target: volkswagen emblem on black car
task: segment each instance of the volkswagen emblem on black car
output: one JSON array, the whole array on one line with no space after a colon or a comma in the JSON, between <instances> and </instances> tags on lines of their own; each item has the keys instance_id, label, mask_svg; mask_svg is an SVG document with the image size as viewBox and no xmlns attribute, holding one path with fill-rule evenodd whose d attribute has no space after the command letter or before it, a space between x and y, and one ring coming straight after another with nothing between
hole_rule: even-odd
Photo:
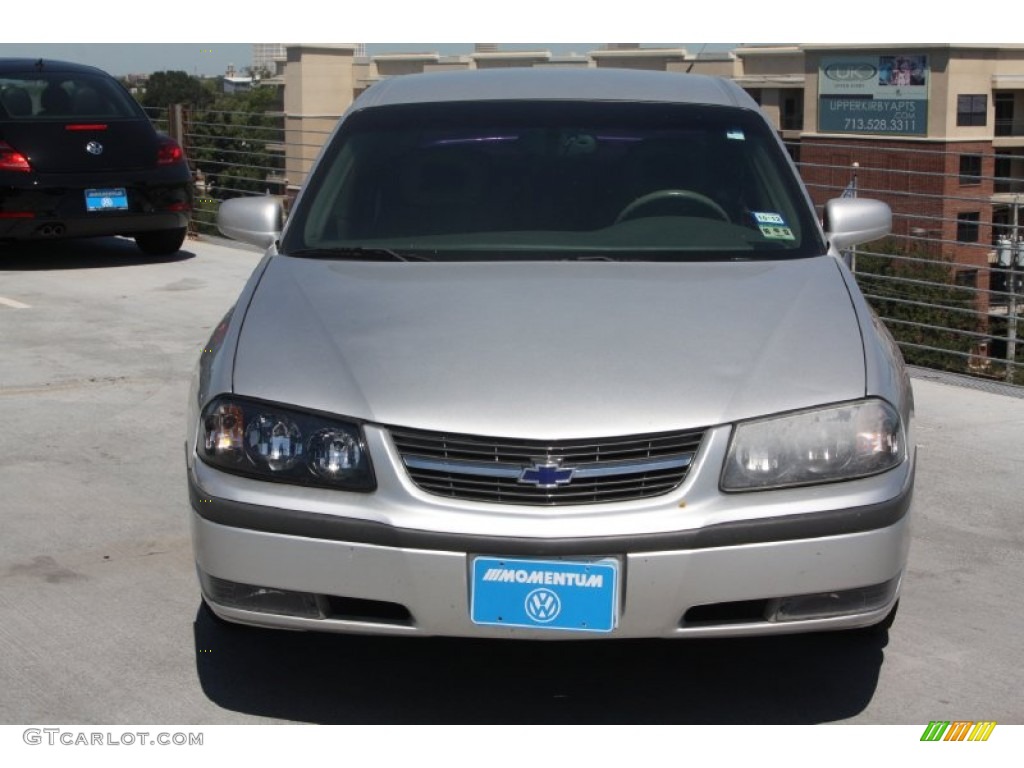
<instances>
[{"instance_id":1,"label":"volkswagen emblem on black car","mask_svg":"<svg viewBox=\"0 0 1024 768\"><path fill-rule=\"evenodd\" d=\"M85 148L87 152L94 155L98 155L102 154L103 150L103 145L96 141L91 141L87 143Z\"/></svg>"}]
</instances>

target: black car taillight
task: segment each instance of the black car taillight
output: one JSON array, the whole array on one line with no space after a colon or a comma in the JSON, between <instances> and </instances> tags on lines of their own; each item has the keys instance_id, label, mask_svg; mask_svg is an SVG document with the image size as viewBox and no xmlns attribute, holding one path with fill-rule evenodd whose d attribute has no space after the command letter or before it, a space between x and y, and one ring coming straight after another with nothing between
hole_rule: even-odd
<instances>
[{"instance_id":1,"label":"black car taillight","mask_svg":"<svg viewBox=\"0 0 1024 768\"><path fill-rule=\"evenodd\" d=\"M32 172L32 168L27 157L16 150L4 141L0 141L0 171Z\"/></svg>"},{"instance_id":2,"label":"black car taillight","mask_svg":"<svg viewBox=\"0 0 1024 768\"><path fill-rule=\"evenodd\" d=\"M184 152L178 143L172 139L164 139L159 146L157 154L157 165L163 166L168 165L173 165L179 163L184 162Z\"/></svg>"}]
</instances>

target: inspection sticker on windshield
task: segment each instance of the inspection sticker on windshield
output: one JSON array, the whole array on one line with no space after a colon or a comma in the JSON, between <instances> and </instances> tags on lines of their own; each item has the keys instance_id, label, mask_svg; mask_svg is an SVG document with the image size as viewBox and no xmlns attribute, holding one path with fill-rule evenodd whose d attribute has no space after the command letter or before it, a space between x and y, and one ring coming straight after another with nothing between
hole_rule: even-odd
<instances>
[{"instance_id":1,"label":"inspection sticker on windshield","mask_svg":"<svg viewBox=\"0 0 1024 768\"><path fill-rule=\"evenodd\" d=\"M796 240L792 230L786 224L785 220L780 214L772 212L751 212L755 219L762 234L766 238L784 240Z\"/></svg>"},{"instance_id":2,"label":"inspection sticker on windshield","mask_svg":"<svg viewBox=\"0 0 1024 768\"><path fill-rule=\"evenodd\" d=\"M612 558L595 561L532 560L485 557L477 557L472 560L471 619L474 624L585 632L611 632L618 623L619 562Z\"/></svg>"}]
</instances>

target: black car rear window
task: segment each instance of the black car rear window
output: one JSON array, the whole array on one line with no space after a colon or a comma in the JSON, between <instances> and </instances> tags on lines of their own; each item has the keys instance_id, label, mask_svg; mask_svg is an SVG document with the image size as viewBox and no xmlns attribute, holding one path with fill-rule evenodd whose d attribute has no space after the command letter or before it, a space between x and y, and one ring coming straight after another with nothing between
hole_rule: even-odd
<instances>
[{"instance_id":1,"label":"black car rear window","mask_svg":"<svg viewBox=\"0 0 1024 768\"><path fill-rule=\"evenodd\" d=\"M16 121L59 120L93 118L99 119L144 118L141 109L130 96L116 81L104 76L88 73L64 73L46 72L7 73L0 75L0 119Z\"/></svg>"}]
</instances>

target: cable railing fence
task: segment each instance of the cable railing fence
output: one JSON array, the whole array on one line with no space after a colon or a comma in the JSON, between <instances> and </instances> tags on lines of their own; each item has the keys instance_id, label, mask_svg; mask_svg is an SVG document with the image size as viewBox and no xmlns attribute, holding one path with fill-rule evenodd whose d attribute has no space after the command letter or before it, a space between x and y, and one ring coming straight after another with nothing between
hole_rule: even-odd
<instances>
[{"instance_id":1,"label":"cable railing fence","mask_svg":"<svg viewBox=\"0 0 1024 768\"><path fill-rule=\"evenodd\" d=\"M182 144L195 177L195 194L190 236L217 235L216 212L221 202L232 197L252 195L278 195L288 201L293 197L311 166L313 158L329 134L329 130L311 128L298 122L289 126L287 116L280 112L255 113L195 108L175 104L169 109L146 108L156 126L170 134Z\"/></svg>"},{"instance_id":2,"label":"cable railing fence","mask_svg":"<svg viewBox=\"0 0 1024 768\"><path fill-rule=\"evenodd\" d=\"M1024 346L1017 334L1024 297L1024 187L1019 195L1014 191L1024 172L1024 151L969 147L954 152L900 145L814 141L793 143L790 148L818 210L829 199L846 195L878 198L888 203L894 212L891 237L857 247L846 257L865 296L895 338L909 364L1024 384Z\"/></svg>"},{"instance_id":3,"label":"cable railing fence","mask_svg":"<svg viewBox=\"0 0 1024 768\"><path fill-rule=\"evenodd\" d=\"M1020 314L1024 307L1024 168L1024 149L950 152L903 146L871 146L834 142L792 142L789 147L819 212L826 200L849 194L885 200L893 210L892 236L854 249L846 258L867 299L892 334L910 364L1024 385L1024 342L1019 337ZM183 144L197 182L191 236L216 235L216 210L222 200L243 195L280 195L287 201L293 197L330 129L315 129L281 113L248 113L176 108L148 111L157 127L170 133Z\"/></svg>"}]
</instances>

